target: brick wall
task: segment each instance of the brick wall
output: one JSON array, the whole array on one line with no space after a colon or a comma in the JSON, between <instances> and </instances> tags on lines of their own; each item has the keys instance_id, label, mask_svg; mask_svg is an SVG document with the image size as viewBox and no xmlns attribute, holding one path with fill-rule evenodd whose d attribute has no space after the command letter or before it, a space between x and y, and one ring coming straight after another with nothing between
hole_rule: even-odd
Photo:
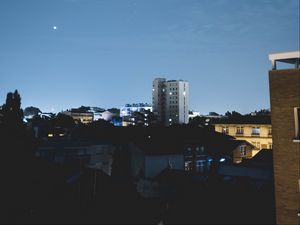
<instances>
[{"instance_id":1,"label":"brick wall","mask_svg":"<svg viewBox=\"0 0 300 225\"><path fill-rule=\"evenodd\" d=\"M300 224L300 218L297 214L300 210L300 195L298 185L298 180L300 177L299 163L300 157L300 143L293 142L295 135L294 107L300 106L300 69L289 69L287 70L275 70L269 71L270 99L271 103L272 123L273 147L274 170L276 209L276 216L277 224Z\"/></svg>"}]
</instances>

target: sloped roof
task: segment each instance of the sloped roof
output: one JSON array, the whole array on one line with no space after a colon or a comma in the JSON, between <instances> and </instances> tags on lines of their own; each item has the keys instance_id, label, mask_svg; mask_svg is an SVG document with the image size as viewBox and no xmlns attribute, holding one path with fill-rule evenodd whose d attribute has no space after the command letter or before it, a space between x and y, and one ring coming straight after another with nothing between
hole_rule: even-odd
<instances>
[{"instance_id":1,"label":"sloped roof","mask_svg":"<svg viewBox=\"0 0 300 225\"><path fill-rule=\"evenodd\" d=\"M249 160L249 162L253 164L253 163L258 164L256 163L263 164L272 164L273 162L273 151L269 149L263 149L259 151L254 157Z\"/></svg>"},{"instance_id":2,"label":"sloped roof","mask_svg":"<svg viewBox=\"0 0 300 225\"><path fill-rule=\"evenodd\" d=\"M183 170L177 170L170 168L166 168L159 174L155 177L154 178L155 181L166 183L179 183L184 182L188 180L188 176L190 176Z\"/></svg>"},{"instance_id":3,"label":"sloped roof","mask_svg":"<svg viewBox=\"0 0 300 225\"><path fill-rule=\"evenodd\" d=\"M255 148L255 146L248 142L249 141L243 140L230 139L228 140L222 140L214 142L215 141L210 141L207 146L210 153L216 155L222 154L227 155L232 153L234 149L235 149L241 145L247 145L251 147L251 148Z\"/></svg>"},{"instance_id":4,"label":"sloped roof","mask_svg":"<svg viewBox=\"0 0 300 225\"><path fill-rule=\"evenodd\" d=\"M247 116L236 117L228 118L222 118L218 120L214 121L214 124L267 124L271 125L271 116L267 115L259 116L253 116L249 115Z\"/></svg>"},{"instance_id":5,"label":"sloped roof","mask_svg":"<svg viewBox=\"0 0 300 225\"><path fill-rule=\"evenodd\" d=\"M150 130L143 134L140 133L141 136L132 142L137 146L147 155L153 155L176 154L184 154L185 147L189 145L203 145L208 153L208 154L217 155L231 154L234 149L240 145L245 144L250 146L254 148L254 146L248 142L244 140L236 140L230 136L226 135L203 128L193 128L190 127L186 128L158 128L161 130Z\"/></svg>"}]
</instances>

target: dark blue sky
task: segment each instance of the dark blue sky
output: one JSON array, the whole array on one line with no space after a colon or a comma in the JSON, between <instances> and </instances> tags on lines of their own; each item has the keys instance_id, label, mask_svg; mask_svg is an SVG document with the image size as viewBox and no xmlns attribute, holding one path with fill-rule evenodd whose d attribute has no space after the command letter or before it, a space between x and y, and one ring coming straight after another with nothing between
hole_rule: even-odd
<instances>
[{"instance_id":1,"label":"dark blue sky","mask_svg":"<svg viewBox=\"0 0 300 225\"><path fill-rule=\"evenodd\" d=\"M268 71L271 67L268 57L268 53L299 50L299 0L93 0L0 0L0 104L4 103L7 92L18 89L22 98L22 107L33 105L45 111L55 110L57 112L67 108L85 105L104 107L120 107L126 103L141 102L151 103L152 80L156 77L164 77L168 79L182 79L190 81L190 109L197 110L204 114L213 111L223 113L228 110L236 110L245 114L257 109L269 107ZM55 31L52 26L58 26Z\"/></svg>"}]
</instances>

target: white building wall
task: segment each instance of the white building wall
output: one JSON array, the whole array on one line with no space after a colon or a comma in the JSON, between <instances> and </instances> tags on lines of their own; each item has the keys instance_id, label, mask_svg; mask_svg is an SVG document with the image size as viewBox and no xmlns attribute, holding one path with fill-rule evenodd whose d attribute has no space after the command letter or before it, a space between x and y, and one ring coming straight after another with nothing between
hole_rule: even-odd
<instances>
[{"instance_id":1,"label":"white building wall","mask_svg":"<svg viewBox=\"0 0 300 225\"><path fill-rule=\"evenodd\" d=\"M168 126L168 125L180 123L188 123L189 93L189 84L187 81L179 80L171 80L165 81L167 80L162 78L158 78L153 81L152 97L153 99L153 112L156 112L158 114L159 120Z\"/></svg>"},{"instance_id":2,"label":"white building wall","mask_svg":"<svg viewBox=\"0 0 300 225\"><path fill-rule=\"evenodd\" d=\"M188 117L189 109L188 111L189 105L189 83L185 81L179 81L179 90L178 95L179 102L178 100L179 116L179 123L183 123L187 124L188 122Z\"/></svg>"}]
</instances>

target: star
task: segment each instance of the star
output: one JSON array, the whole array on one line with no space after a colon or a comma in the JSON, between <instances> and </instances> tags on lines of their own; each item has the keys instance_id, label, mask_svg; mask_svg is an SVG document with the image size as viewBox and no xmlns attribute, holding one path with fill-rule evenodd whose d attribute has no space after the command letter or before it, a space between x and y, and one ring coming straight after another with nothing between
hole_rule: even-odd
<instances>
[{"instance_id":1,"label":"star","mask_svg":"<svg viewBox=\"0 0 300 225\"><path fill-rule=\"evenodd\" d=\"M55 26L52 27L54 31L55 30L58 28Z\"/></svg>"}]
</instances>

